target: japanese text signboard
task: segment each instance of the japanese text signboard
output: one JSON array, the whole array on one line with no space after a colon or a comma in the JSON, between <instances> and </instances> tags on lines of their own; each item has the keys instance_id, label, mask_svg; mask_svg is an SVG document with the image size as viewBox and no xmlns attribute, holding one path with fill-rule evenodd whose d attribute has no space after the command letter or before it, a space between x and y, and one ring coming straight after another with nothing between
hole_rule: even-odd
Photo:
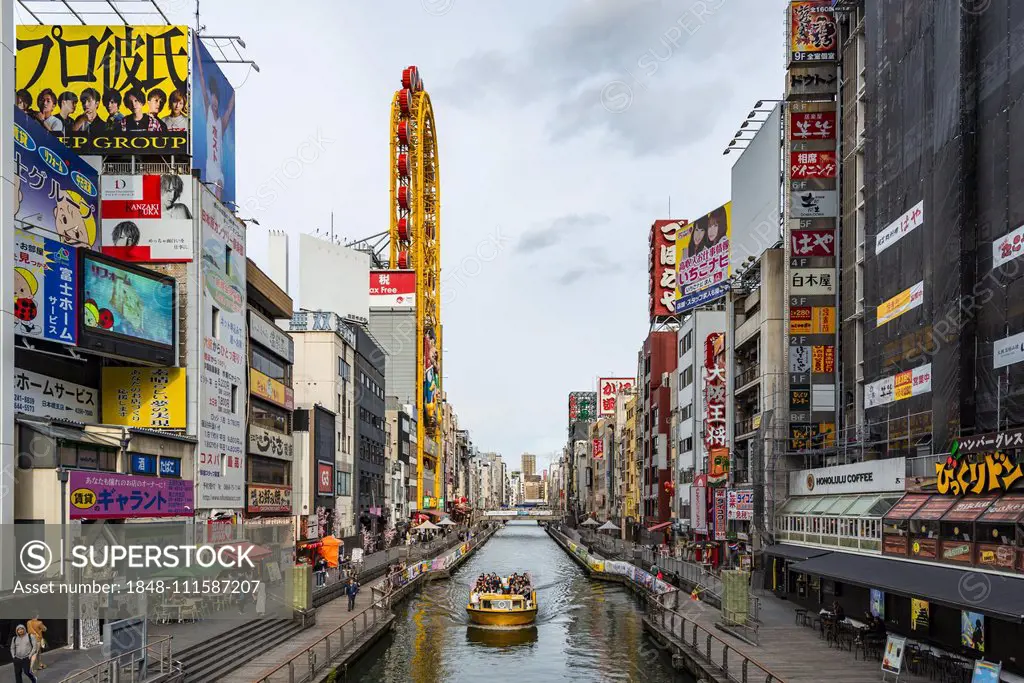
<instances>
[{"instance_id":1,"label":"japanese text signboard","mask_svg":"<svg viewBox=\"0 0 1024 683\"><path fill-rule=\"evenodd\" d=\"M675 311L678 315L722 296L726 293L725 285L731 273L730 259L731 255L731 201L698 219L679 231L676 238L676 261L678 268L676 283L678 290Z\"/></svg>"},{"instance_id":2,"label":"japanese text signboard","mask_svg":"<svg viewBox=\"0 0 1024 683\"><path fill-rule=\"evenodd\" d=\"M15 368L13 376L14 412L39 417L53 418L91 424L99 423L98 408L99 404L98 391L92 388L29 371Z\"/></svg>"},{"instance_id":3,"label":"japanese text signboard","mask_svg":"<svg viewBox=\"0 0 1024 683\"><path fill-rule=\"evenodd\" d=\"M714 352L715 342L723 336L718 332L707 335L704 345L703 389L705 410L704 419L704 443L709 462L708 484L714 486L724 482L728 474L727 452L725 464L718 462L718 467L712 467L712 463L721 460L711 457L720 449L727 449L725 365L720 356L716 356Z\"/></svg>"},{"instance_id":4,"label":"japanese text signboard","mask_svg":"<svg viewBox=\"0 0 1024 683\"><path fill-rule=\"evenodd\" d=\"M728 524L727 523L727 491L723 488L714 489L714 534L715 540L723 541L727 539Z\"/></svg>"},{"instance_id":5,"label":"japanese text signboard","mask_svg":"<svg viewBox=\"0 0 1024 683\"><path fill-rule=\"evenodd\" d=\"M677 264L676 242L677 236L683 233L686 220L656 220L651 227L649 238L649 319L653 321L673 316L675 312Z\"/></svg>"},{"instance_id":6,"label":"japanese text signboard","mask_svg":"<svg viewBox=\"0 0 1024 683\"><path fill-rule=\"evenodd\" d=\"M876 255L880 253L897 242L910 232L924 223L924 204L923 199L877 234L875 247Z\"/></svg>"},{"instance_id":7,"label":"japanese text signboard","mask_svg":"<svg viewBox=\"0 0 1024 683\"><path fill-rule=\"evenodd\" d=\"M791 248L791 255L802 257L835 257L835 230L792 230L790 234Z\"/></svg>"},{"instance_id":8,"label":"japanese text signboard","mask_svg":"<svg viewBox=\"0 0 1024 683\"><path fill-rule=\"evenodd\" d=\"M568 420L570 424L579 421L593 421L596 417L596 410L597 396L595 392L570 392L568 399Z\"/></svg>"},{"instance_id":9,"label":"japanese text signboard","mask_svg":"<svg viewBox=\"0 0 1024 683\"><path fill-rule=\"evenodd\" d=\"M149 429L186 429L186 371L180 368L126 367L104 367L102 371L103 386L102 401L104 424L108 424Z\"/></svg>"},{"instance_id":10,"label":"japanese text signboard","mask_svg":"<svg viewBox=\"0 0 1024 683\"><path fill-rule=\"evenodd\" d=\"M97 171L49 134L37 119L20 110L14 110L14 217L16 226L39 228L49 232L63 245L99 248L97 225L99 211L99 183Z\"/></svg>"},{"instance_id":11,"label":"japanese text signboard","mask_svg":"<svg viewBox=\"0 0 1024 683\"><path fill-rule=\"evenodd\" d=\"M15 229L14 234L14 312L15 334L44 339L73 346L78 341L77 253L75 248L37 234Z\"/></svg>"},{"instance_id":12,"label":"japanese text signboard","mask_svg":"<svg viewBox=\"0 0 1024 683\"><path fill-rule=\"evenodd\" d=\"M615 414L616 395L620 393L632 393L635 380L632 378L600 378L598 381L598 416L601 417Z\"/></svg>"},{"instance_id":13,"label":"japanese text signboard","mask_svg":"<svg viewBox=\"0 0 1024 683\"><path fill-rule=\"evenodd\" d=\"M836 111L826 111L824 112L792 112L790 116L790 141L794 142L803 141L813 141L836 140Z\"/></svg>"},{"instance_id":14,"label":"japanese text signboard","mask_svg":"<svg viewBox=\"0 0 1024 683\"><path fill-rule=\"evenodd\" d=\"M140 26L18 25L17 30L16 99L24 103L24 111L37 117L46 129L63 139L66 145L80 154L188 155L189 105L189 29L185 26Z\"/></svg>"},{"instance_id":15,"label":"japanese text signboard","mask_svg":"<svg viewBox=\"0 0 1024 683\"><path fill-rule=\"evenodd\" d=\"M416 272L409 270L370 270L369 295L370 307L382 307L415 308L416 286Z\"/></svg>"},{"instance_id":16,"label":"japanese text signboard","mask_svg":"<svg viewBox=\"0 0 1024 683\"><path fill-rule=\"evenodd\" d=\"M795 180L820 179L835 179L837 171L836 153L832 151L792 151L790 157L790 177Z\"/></svg>"},{"instance_id":17,"label":"japanese text signboard","mask_svg":"<svg viewBox=\"0 0 1024 683\"><path fill-rule=\"evenodd\" d=\"M604 443L603 439L599 438L592 439L592 457L595 459L602 459L604 456Z\"/></svg>"},{"instance_id":18,"label":"japanese text signboard","mask_svg":"<svg viewBox=\"0 0 1024 683\"><path fill-rule=\"evenodd\" d=\"M247 512L292 512L292 487L288 486L254 485L248 485L247 506Z\"/></svg>"},{"instance_id":19,"label":"japanese text signboard","mask_svg":"<svg viewBox=\"0 0 1024 683\"><path fill-rule=\"evenodd\" d=\"M748 521L752 520L753 516L753 501L754 497L752 489L728 489L727 507L729 520Z\"/></svg>"},{"instance_id":20,"label":"japanese text signboard","mask_svg":"<svg viewBox=\"0 0 1024 683\"><path fill-rule=\"evenodd\" d=\"M202 327L203 343L200 395L200 428L197 505L201 508L242 508L245 504L245 462L246 440L245 410L247 389L247 370L245 226L204 187L201 191L203 299ZM218 312L214 321L213 310Z\"/></svg>"},{"instance_id":21,"label":"japanese text signboard","mask_svg":"<svg viewBox=\"0 0 1024 683\"><path fill-rule=\"evenodd\" d=\"M834 11L831 0L799 0L790 3L790 24L789 28L790 58L791 62L835 62L838 56L838 33Z\"/></svg>"},{"instance_id":22,"label":"japanese text signboard","mask_svg":"<svg viewBox=\"0 0 1024 683\"><path fill-rule=\"evenodd\" d=\"M169 175L137 175L125 176L105 175L103 179L101 211L102 219L103 253L129 262L190 262L193 258L193 194L194 182L191 176Z\"/></svg>"},{"instance_id":23,"label":"japanese text signboard","mask_svg":"<svg viewBox=\"0 0 1024 683\"><path fill-rule=\"evenodd\" d=\"M125 475L113 473L71 470L69 487L70 519L115 519L193 516L193 482L189 480Z\"/></svg>"}]
</instances>

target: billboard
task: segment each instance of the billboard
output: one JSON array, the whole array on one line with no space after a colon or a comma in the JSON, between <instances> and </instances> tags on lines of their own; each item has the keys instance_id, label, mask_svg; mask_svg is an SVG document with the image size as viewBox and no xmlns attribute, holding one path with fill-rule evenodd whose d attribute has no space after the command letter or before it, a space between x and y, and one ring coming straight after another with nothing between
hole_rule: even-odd
<instances>
[{"instance_id":1,"label":"billboard","mask_svg":"<svg viewBox=\"0 0 1024 683\"><path fill-rule=\"evenodd\" d=\"M615 414L615 398L618 393L632 393L635 382L635 378L599 378L598 383L598 393L597 395L599 403L597 416L602 417Z\"/></svg>"},{"instance_id":2,"label":"billboard","mask_svg":"<svg viewBox=\"0 0 1024 683\"><path fill-rule=\"evenodd\" d=\"M880 327L886 323L923 304L924 294L924 285L923 281L903 291L879 305L876 310L876 326Z\"/></svg>"},{"instance_id":3,"label":"billboard","mask_svg":"<svg viewBox=\"0 0 1024 683\"><path fill-rule=\"evenodd\" d=\"M171 349L175 342L176 318L176 300L175 281L171 278L123 264L93 252L81 252L82 329L94 334Z\"/></svg>"},{"instance_id":4,"label":"billboard","mask_svg":"<svg viewBox=\"0 0 1024 683\"><path fill-rule=\"evenodd\" d=\"M713 489L714 507L714 517L713 521L714 529L714 539L721 541L727 539L728 524L727 521L727 491L722 488Z\"/></svg>"},{"instance_id":5,"label":"billboard","mask_svg":"<svg viewBox=\"0 0 1024 683\"><path fill-rule=\"evenodd\" d=\"M193 181L191 176L167 175L104 175L102 192L102 252L128 262L188 262L193 260Z\"/></svg>"},{"instance_id":6,"label":"billboard","mask_svg":"<svg viewBox=\"0 0 1024 683\"><path fill-rule=\"evenodd\" d=\"M836 179L838 166L837 164L836 151L790 151L790 177L794 180L829 179Z\"/></svg>"},{"instance_id":7,"label":"billboard","mask_svg":"<svg viewBox=\"0 0 1024 683\"><path fill-rule=\"evenodd\" d=\"M596 405L597 397L595 392L570 392L568 399L568 420L570 424L577 421L593 421L596 417Z\"/></svg>"},{"instance_id":8,"label":"billboard","mask_svg":"<svg viewBox=\"0 0 1024 683\"><path fill-rule=\"evenodd\" d=\"M107 424L149 429L187 429L186 409L186 371L180 368L124 367L103 367L102 372L102 423Z\"/></svg>"},{"instance_id":9,"label":"billboard","mask_svg":"<svg viewBox=\"0 0 1024 683\"><path fill-rule=\"evenodd\" d=\"M790 111L790 141L796 142L803 141L813 141L836 140L836 111Z\"/></svg>"},{"instance_id":10,"label":"billboard","mask_svg":"<svg viewBox=\"0 0 1024 683\"><path fill-rule=\"evenodd\" d=\"M14 230L14 334L73 345L78 342L78 308L76 287L78 271L77 249L54 240L22 230Z\"/></svg>"},{"instance_id":11,"label":"billboard","mask_svg":"<svg viewBox=\"0 0 1024 683\"><path fill-rule=\"evenodd\" d=\"M194 516L194 503L193 481L184 479L126 475L114 473L71 470L69 484L70 518L88 520Z\"/></svg>"},{"instance_id":12,"label":"billboard","mask_svg":"<svg viewBox=\"0 0 1024 683\"><path fill-rule=\"evenodd\" d=\"M416 282L416 272L409 270L371 270L369 274L369 307L390 307L415 308Z\"/></svg>"},{"instance_id":13,"label":"billboard","mask_svg":"<svg viewBox=\"0 0 1024 683\"><path fill-rule=\"evenodd\" d=\"M242 508L245 504L246 389L247 362L245 226L218 201L204 186L200 191L203 300L202 308L203 368L201 375L200 428L197 506L201 508Z\"/></svg>"},{"instance_id":14,"label":"billboard","mask_svg":"<svg viewBox=\"0 0 1024 683\"><path fill-rule=\"evenodd\" d=\"M90 424L99 423L98 408L100 402L97 389L15 367L13 374L13 406L14 412L36 417L52 418Z\"/></svg>"},{"instance_id":15,"label":"billboard","mask_svg":"<svg viewBox=\"0 0 1024 683\"><path fill-rule=\"evenodd\" d=\"M675 312L676 284L676 252L675 243L678 235L686 224L686 220L656 220L651 227L649 237L649 319L653 321L673 316Z\"/></svg>"},{"instance_id":16,"label":"billboard","mask_svg":"<svg viewBox=\"0 0 1024 683\"><path fill-rule=\"evenodd\" d=\"M753 490L748 488L746 489L731 489L727 490L727 516L728 520L751 521L753 517Z\"/></svg>"},{"instance_id":17,"label":"billboard","mask_svg":"<svg viewBox=\"0 0 1024 683\"><path fill-rule=\"evenodd\" d=\"M234 119L235 91L198 36L193 35L193 95L196 106L192 111L192 168L200 170L200 180L210 186L216 197L222 201L234 203L236 199L235 176L235 132Z\"/></svg>"},{"instance_id":18,"label":"billboard","mask_svg":"<svg viewBox=\"0 0 1024 683\"><path fill-rule=\"evenodd\" d=\"M98 173L58 140L53 138L37 120L20 110L14 110L14 210L15 226L40 229L50 232L62 244L92 248L98 246L97 220L99 205Z\"/></svg>"},{"instance_id":19,"label":"billboard","mask_svg":"<svg viewBox=\"0 0 1024 683\"><path fill-rule=\"evenodd\" d=\"M685 227L678 235L676 241L676 261L678 265L677 281L679 292L675 312L680 313L691 308L693 300L701 300L702 304L724 295L726 282L730 274L730 231L731 201L703 216ZM709 292L713 294L711 299L705 298Z\"/></svg>"},{"instance_id":20,"label":"billboard","mask_svg":"<svg viewBox=\"0 0 1024 683\"><path fill-rule=\"evenodd\" d=\"M931 392L932 369L929 363L865 385L865 409L882 406L914 396Z\"/></svg>"},{"instance_id":21,"label":"billboard","mask_svg":"<svg viewBox=\"0 0 1024 683\"><path fill-rule=\"evenodd\" d=\"M596 438L592 440L592 456L595 460L599 459L603 459L604 455L604 442L603 438Z\"/></svg>"},{"instance_id":22,"label":"billboard","mask_svg":"<svg viewBox=\"0 0 1024 683\"><path fill-rule=\"evenodd\" d=\"M440 400L440 379L441 375L440 358L440 341L437 334L438 330L434 325L425 320L424 324L422 357L423 361L423 395L424 417L429 425L439 418L436 402Z\"/></svg>"},{"instance_id":23,"label":"billboard","mask_svg":"<svg viewBox=\"0 0 1024 683\"><path fill-rule=\"evenodd\" d=\"M836 62L838 55L838 33L835 15L831 0L803 0L790 2L789 41L790 62Z\"/></svg>"},{"instance_id":24,"label":"billboard","mask_svg":"<svg viewBox=\"0 0 1024 683\"><path fill-rule=\"evenodd\" d=\"M695 533L708 534L707 503L707 488L704 486L699 486L695 484L690 488L691 502L691 512L692 528Z\"/></svg>"},{"instance_id":25,"label":"billboard","mask_svg":"<svg viewBox=\"0 0 1024 683\"><path fill-rule=\"evenodd\" d=\"M17 29L16 74L16 101L26 114L33 116L51 133L62 138L71 149L80 154L118 154L153 155L188 154L189 32L187 26L142 26L18 25Z\"/></svg>"},{"instance_id":26,"label":"billboard","mask_svg":"<svg viewBox=\"0 0 1024 683\"><path fill-rule=\"evenodd\" d=\"M876 255L893 245L910 232L924 223L924 204L923 199L877 234L875 249Z\"/></svg>"},{"instance_id":27,"label":"billboard","mask_svg":"<svg viewBox=\"0 0 1024 683\"><path fill-rule=\"evenodd\" d=\"M714 331L704 339L704 351L702 393L704 400L704 410L703 421L704 443L708 466L708 483L712 486L724 483L728 476L728 446L726 424L726 369L723 357L715 354L715 344L725 336L720 333ZM715 456L719 450L725 450L725 463Z\"/></svg>"},{"instance_id":28,"label":"billboard","mask_svg":"<svg viewBox=\"0 0 1024 683\"><path fill-rule=\"evenodd\" d=\"M252 394L290 411L294 408L293 393L291 388L251 367L249 372L250 384L250 390Z\"/></svg>"}]
</instances>

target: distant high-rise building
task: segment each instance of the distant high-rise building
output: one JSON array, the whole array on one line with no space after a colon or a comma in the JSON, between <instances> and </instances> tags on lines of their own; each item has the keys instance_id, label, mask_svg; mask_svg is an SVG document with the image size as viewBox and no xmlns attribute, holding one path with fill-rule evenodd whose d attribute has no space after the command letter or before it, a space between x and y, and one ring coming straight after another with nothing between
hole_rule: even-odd
<instances>
[{"instance_id":1,"label":"distant high-rise building","mask_svg":"<svg viewBox=\"0 0 1024 683\"><path fill-rule=\"evenodd\" d=\"M522 456L522 465L521 472L524 477L534 475L536 470L536 457L534 454L524 453Z\"/></svg>"}]
</instances>

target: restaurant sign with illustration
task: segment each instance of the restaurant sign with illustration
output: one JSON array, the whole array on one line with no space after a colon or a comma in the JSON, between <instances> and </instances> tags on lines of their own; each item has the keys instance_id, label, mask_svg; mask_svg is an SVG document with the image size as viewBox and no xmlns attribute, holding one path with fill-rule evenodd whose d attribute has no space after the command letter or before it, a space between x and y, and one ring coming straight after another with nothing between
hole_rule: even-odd
<instances>
[{"instance_id":1,"label":"restaurant sign with illustration","mask_svg":"<svg viewBox=\"0 0 1024 683\"><path fill-rule=\"evenodd\" d=\"M1017 483L1024 478L1024 474L1019 463L1010 455L1002 450L984 452L964 453L958 440L951 445L950 453L945 460L935 463L936 478L935 489L939 494L961 496L1006 492L1016 487ZM992 441L1000 441L999 435L992 435ZM982 437L971 437L972 441L980 441Z\"/></svg>"}]
</instances>

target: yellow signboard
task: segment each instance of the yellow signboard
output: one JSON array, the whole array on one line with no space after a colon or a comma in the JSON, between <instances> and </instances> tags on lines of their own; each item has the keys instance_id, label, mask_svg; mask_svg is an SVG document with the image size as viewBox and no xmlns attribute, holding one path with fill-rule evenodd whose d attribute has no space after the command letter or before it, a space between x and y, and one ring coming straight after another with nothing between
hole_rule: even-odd
<instances>
[{"instance_id":1,"label":"yellow signboard","mask_svg":"<svg viewBox=\"0 0 1024 683\"><path fill-rule=\"evenodd\" d=\"M102 420L104 424L153 429L185 429L187 425L186 418L186 371L180 368L120 367L105 367L102 371Z\"/></svg>"},{"instance_id":2,"label":"yellow signboard","mask_svg":"<svg viewBox=\"0 0 1024 683\"><path fill-rule=\"evenodd\" d=\"M35 115L50 132L62 138L69 147L80 154L188 154L189 115L194 108L189 101L189 30L187 26L63 25L19 25L17 29L17 55L15 88L27 114Z\"/></svg>"},{"instance_id":3,"label":"yellow signboard","mask_svg":"<svg viewBox=\"0 0 1024 683\"><path fill-rule=\"evenodd\" d=\"M905 290L878 306L876 310L876 326L880 327L886 323L923 304L923 281Z\"/></svg>"},{"instance_id":4,"label":"yellow signboard","mask_svg":"<svg viewBox=\"0 0 1024 683\"><path fill-rule=\"evenodd\" d=\"M835 307L813 307L812 312L812 334L835 334Z\"/></svg>"},{"instance_id":5,"label":"yellow signboard","mask_svg":"<svg viewBox=\"0 0 1024 683\"><path fill-rule=\"evenodd\" d=\"M293 409L293 392L283 384L254 369L250 369L250 388L251 394L264 399L289 410Z\"/></svg>"}]
</instances>

